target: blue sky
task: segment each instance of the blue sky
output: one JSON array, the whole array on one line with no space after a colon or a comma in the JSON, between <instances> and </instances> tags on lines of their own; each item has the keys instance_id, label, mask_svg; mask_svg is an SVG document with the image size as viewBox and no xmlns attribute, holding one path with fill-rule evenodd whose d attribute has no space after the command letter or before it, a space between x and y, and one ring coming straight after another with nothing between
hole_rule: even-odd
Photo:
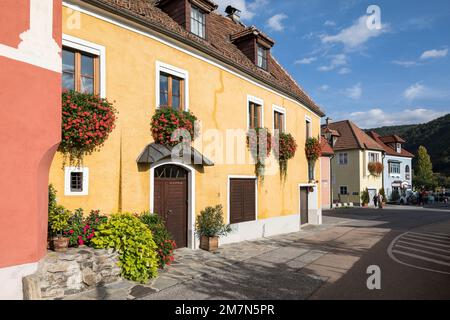
<instances>
[{"instance_id":1,"label":"blue sky","mask_svg":"<svg viewBox=\"0 0 450 320\"><path fill-rule=\"evenodd\" d=\"M383 1L341 0L216 0L222 11L229 3L242 10L241 16L245 25L255 25L276 41L273 53L277 59L333 120L351 119L364 128L401 124L424 123L450 112L450 0L389 0ZM377 29L367 27L367 10L370 5L378 5L382 20Z\"/></svg>"}]
</instances>

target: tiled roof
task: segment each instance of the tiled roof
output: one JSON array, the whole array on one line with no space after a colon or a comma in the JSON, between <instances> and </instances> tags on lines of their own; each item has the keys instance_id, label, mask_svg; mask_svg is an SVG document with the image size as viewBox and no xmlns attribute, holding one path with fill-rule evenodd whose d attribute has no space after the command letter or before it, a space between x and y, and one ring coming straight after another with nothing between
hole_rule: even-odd
<instances>
[{"instance_id":1,"label":"tiled roof","mask_svg":"<svg viewBox=\"0 0 450 320\"><path fill-rule=\"evenodd\" d=\"M380 151L384 151L384 148L378 143L352 122L348 120L343 121L328 123L328 128L332 130L336 130L340 135L337 140L333 148L335 151L339 150L362 149L375 150Z\"/></svg>"},{"instance_id":2,"label":"tiled roof","mask_svg":"<svg viewBox=\"0 0 450 320\"><path fill-rule=\"evenodd\" d=\"M334 155L334 152L332 148L328 142L324 137L321 137L320 145L321 147L321 155L327 157L325 156L330 156Z\"/></svg>"},{"instance_id":3,"label":"tiled roof","mask_svg":"<svg viewBox=\"0 0 450 320\"><path fill-rule=\"evenodd\" d=\"M389 136L385 136L379 137L380 140L385 143L405 143L406 141L400 137L396 135L391 135Z\"/></svg>"},{"instance_id":4,"label":"tiled roof","mask_svg":"<svg viewBox=\"0 0 450 320\"><path fill-rule=\"evenodd\" d=\"M374 140L382 146L387 155L412 158L415 156L409 152L402 147L400 153L399 153L393 148L390 145L386 144L391 142L393 143L397 142L402 143L407 142L398 136L396 136L396 140L390 139L394 136L381 137L380 135L373 131L372 131L368 133Z\"/></svg>"},{"instance_id":5,"label":"tiled roof","mask_svg":"<svg viewBox=\"0 0 450 320\"><path fill-rule=\"evenodd\" d=\"M224 62L234 67L260 81L265 83L274 89L287 95L304 105L320 116L324 116L323 111L305 92L300 86L283 68L272 56L269 59L268 64L270 73L257 67L250 59L231 42L230 36L244 31L247 27L215 12L210 13L210 20L208 35L208 40L201 39L187 31L164 12L154 5L158 0L81 0L85 2L126 18L190 45L196 49L204 52L215 58Z\"/></svg>"}]
</instances>

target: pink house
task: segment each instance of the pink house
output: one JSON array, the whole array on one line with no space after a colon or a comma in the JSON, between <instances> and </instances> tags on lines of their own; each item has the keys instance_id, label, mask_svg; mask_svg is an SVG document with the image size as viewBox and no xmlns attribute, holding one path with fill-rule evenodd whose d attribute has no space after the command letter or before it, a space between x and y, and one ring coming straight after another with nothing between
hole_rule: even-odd
<instances>
[{"instance_id":1,"label":"pink house","mask_svg":"<svg viewBox=\"0 0 450 320\"><path fill-rule=\"evenodd\" d=\"M331 160L334 156L334 152L332 148L324 137L321 137L321 142L322 154L320 159L321 177L321 189L322 209L331 209L332 203L332 194L331 189L332 185L331 176Z\"/></svg>"},{"instance_id":2,"label":"pink house","mask_svg":"<svg viewBox=\"0 0 450 320\"><path fill-rule=\"evenodd\" d=\"M0 173L0 233L2 237L0 244L0 299L22 299L22 277L35 272L39 261L46 253L47 226L48 176L49 168L60 139L61 59L61 0L3 0L0 14L0 138L0 162L2 166Z\"/></svg>"}]
</instances>

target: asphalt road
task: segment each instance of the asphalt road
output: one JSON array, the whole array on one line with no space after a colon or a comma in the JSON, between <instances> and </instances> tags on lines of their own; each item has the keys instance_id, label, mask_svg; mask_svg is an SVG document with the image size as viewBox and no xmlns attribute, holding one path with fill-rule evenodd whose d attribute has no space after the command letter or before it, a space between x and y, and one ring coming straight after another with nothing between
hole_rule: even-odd
<instances>
[{"instance_id":1,"label":"asphalt road","mask_svg":"<svg viewBox=\"0 0 450 320\"><path fill-rule=\"evenodd\" d=\"M327 228L320 228L297 240L278 249L221 270L150 295L143 299L177 299L181 300L226 299L288 299L292 300L311 299L450 299L450 211L412 208L380 209L353 209L324 212L324 222ZM379 282L380 288L371 290L367 287L368 268L372 266L378 267L380 272Z\"/></svg>"}]
</instances>

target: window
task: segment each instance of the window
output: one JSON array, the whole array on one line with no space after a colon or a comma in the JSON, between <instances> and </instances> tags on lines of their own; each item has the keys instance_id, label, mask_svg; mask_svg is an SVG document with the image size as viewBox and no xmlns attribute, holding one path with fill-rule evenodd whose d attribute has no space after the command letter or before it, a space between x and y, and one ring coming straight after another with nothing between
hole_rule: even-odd
<instances>
[{"instance_id":1,"label":"window","mask_svg":"<svg viewBox=\"0 0 450 320\"><path fill-rule=\"evenodd\" d=\"M340 193L338 194L343 195L348 195L348 187L346 186L340 186Z\"/></svg>"},{"instance_id":2,"label":"window","mask_svg":"<svg viewBox=\"0 0 450 320\"><path fill-rule=\"evenodd\" d=\"M275 130L279 130L279 133L282 133L286 131L286 110L283 108L276 105L272 105L273 117L273 130L275 133Z\"/></svg>"},{"instance_id":3,"label":"window","mask_svg":"<svg viewBox=\"0 0 450 320\"><path fill-rule=\"evenodd\" d=\"M184 96L183 92L184 84L184 80L180 78L171 75L163 72L161 72L160 75L160 104L159 102L160 107L167 107L179 110L183 109L182 106L184 106L184 100L183 102Z\"/></svg>"},{"instance_id":4,"label":"window","mask_svg":"<svg viewBox=\"0 0 450 320\"><path fill-rule=\"evenodd\" d=\"M369 152L369 162L379 162L379 154L377 153Z\"/></svg>"},{"instance_id":5,"label":"window","mask_svg":"<svg viewBox=\"0 0 450 320\"><path fill-rule=\"evenodd\" d=\"M256 220L256 179L247 179L235 178L229 180L229 204L230 224L240 223L250 221Z\"/></svg>"},{"instance_id":6,"label":"window","mask_svg":"<svg viewBox=\"0 0 450 320\"><path fill-rule=\"evenodd\" d=\"M62 83L63 89L74 90L85 93L96 94L100 94L99 81L99 57L95 55L65 47L64 46L62 56L63 60L62 77Z\"/></svg>"},{"instance_id":7,"label":"window","mask_svg":"<svg viewBox=\"0 0 450 320\"><path fill-rule=\"evenodd\" d=\"M194 6L191 6L191 17L190 24L191 32L196 35L202 38L206 38L206 25L205 20L206 22L206 16L204 12L198 8Z\"/></svg>"},{"instance_id":8,"label":"window","mask_svg":"<svg viewBox=\"0 0 450 320\"><path fill-rule=\"evenodd\" d=\"M262 106L254 102L250 101L249 100L248 109L249 125L249 129L254 129L263 127L262 126L262 121L261 123L262 115Z\"/></svg>"},{"instance_id":9,"label":"window","mask_svg":"<svg viewBox=\"0 0 450 320\"><path fill-rule=\"evenodd\" d=\"M265 70L267 70L267 55L268 49L267 49L260 45L257 45L257 66Z\"/></svg>"},{"instance_id":10,"label":"window","mask_svg":"<svg viewBox=\"0 0 450 320\"><path fill-rule=\"evenodd\" d=\"M306 137L307 139L312 137L311 125L311 121L307 119L305 122L306 133Z\"/></svg>"},{"instance_id":11,"label":"window","mask_svg":"<svg viewBox=\"0 0 450 320\"><path fill-rule=\"evenodd\" d=\"M394 174L400 174L400 163L394 162L390 162L389 165L389 173Z\"/></svg>"},{"instance_id":12,"label":"window","mask_svg":"<svg viewBox=\"0 0 450 320\"><path fill-rule=\"evenodd\" d=\"M406 180L410 180L410 169L409 165L406 165L405 170L405 178Z\"/></svg>"},{"instance_id":13,"label":"window","mask_svg":"<svg viewBox=\"0 0 450 320\"><path fill-rule=\"evenodd\" d=\"M89 168L65 167L65 196L79 196L88 195Z\"/></svg>"},{"instance_id":14,"label":"window","mask_svg":"<svg viewBox=\"0 0 450 320\"><path fill-rule=\"evenodd\" d=\"M348 154L346 153L339 153L338 160L339 165L347 165L348 163Z\"/></svg>"},{"instance_id":15,"label":"window","mask_svg":"<svg viewBox=\"0 0 450 320\"><path fill-rule=\"evenodd\" d=\"M402 144L398 143L396 145L396 151L397 153L401 153L401 145Z\"/></svg>"}]
</instances>

